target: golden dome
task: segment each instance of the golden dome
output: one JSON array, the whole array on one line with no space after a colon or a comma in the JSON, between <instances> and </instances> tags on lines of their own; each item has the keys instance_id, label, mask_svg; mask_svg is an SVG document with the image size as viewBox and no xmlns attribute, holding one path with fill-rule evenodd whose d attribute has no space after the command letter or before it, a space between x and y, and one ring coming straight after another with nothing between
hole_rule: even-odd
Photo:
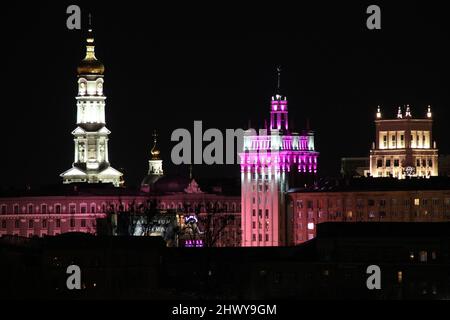
<instances>
[{"instance_id":1,"label":"golden dome","mask_svg":"<svg viewBox=\"0 0 450 320\"><path fill-rule=\"evenodd\" d=\"M86 40L86 55L84 59L80 63L77 68L78 75L103 75L105 70L104 66L95 56L95 47L93 34L92 29L88 29L88 36Z\"/></svg>"},{"instance_id":2,"label":"golden dome","mask_svg":"<svg viewBox=\"0 0 450 320\"><path fill-rule=\"evenodd\" d=\"M160 160L160 151L157 146L157 136L156 131L153 135L154 140L154 144L151 150L151 160Z\"/></svg>"}]
</instances>

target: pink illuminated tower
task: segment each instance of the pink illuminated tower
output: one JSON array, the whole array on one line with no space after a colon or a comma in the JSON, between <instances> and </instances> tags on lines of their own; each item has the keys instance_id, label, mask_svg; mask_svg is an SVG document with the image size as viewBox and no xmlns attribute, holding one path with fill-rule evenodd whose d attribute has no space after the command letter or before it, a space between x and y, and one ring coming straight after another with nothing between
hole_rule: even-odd
<instances>
[{"instance_id":1,"label":"pink illuminated tower","mask_svg":"<svg viewBox=\"0 0 450 320\"><path fill-rule=\"evenodd\" d=\"M286 97L280 93L280 80L281 70L278 66L277 71L278 78L276 94L271 99L270 128L260 129L258 133L253 129L248 129L244 135L243 151L240 155L241 164L242 238L242 246L282 246L291 244L291 227L287 217L286 194L289 188L302 186L312 182L317 172L317 165L318 153L314 149L314 133L308 129L300 133L290 132L288 117L288 102Z\"/></svg>"}]
</instances>

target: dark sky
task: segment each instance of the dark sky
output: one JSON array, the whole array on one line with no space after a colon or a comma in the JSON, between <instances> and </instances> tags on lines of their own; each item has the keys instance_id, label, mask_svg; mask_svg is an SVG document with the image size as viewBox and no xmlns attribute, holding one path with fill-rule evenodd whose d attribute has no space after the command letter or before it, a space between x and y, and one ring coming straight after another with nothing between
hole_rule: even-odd
<instances>
[{"instance_id":1,"label":"dark sky","mask_svg":"<svg viewBox=\"0 0 450 320\"><path fill-rule=\"evenodd\" d=\"M435 117L434 136L442 153L450 153L450 141L448 132L449 104L449 53L448 13L441 7L424 2L420 4L378 2L382 11L382 30L371 31L366 28L366 8L369 3L340 1L332 5L325 2L289 7L277 3L261 5L256 2L253 7L219 4L204 6L171 2L162 7L140 2L57 2L3 4L0 16L0 30L2 45L1 127L0 132L4 145L1 152L2 186L40 185L61 182L59 174L70 168L73 160L73 139L70 133L76 126L76 66L84 56L84 31L69 31L66 27L66 7L70 4L80 4L85 22L89 11L93 13L98 57L106 66L105 82L107 127L112 131L110 138L110 160L113 166L124 170L128 184L137 184L147 172L152 130L159 131L166 172L187 174L188 168L170 165L171 133L175 128L186 128L193 131L193 120L202 120L205 128L244 128L251 121L262 126L269 113L269 101L275 87L275 65L283 65L282 87L289 100L290 116L297 128L304 127L307 117L316 133L316 146L320 154L320 174L338 174L341 156L367 156L374 137L373 119L376 105L383 105L384 114L394 116L398 105L409 104L413 105L413 115L423 116L427 105L432 104ZM238 166L194 166L194 175L238 175Z\"/></svg>"}]
</instances>

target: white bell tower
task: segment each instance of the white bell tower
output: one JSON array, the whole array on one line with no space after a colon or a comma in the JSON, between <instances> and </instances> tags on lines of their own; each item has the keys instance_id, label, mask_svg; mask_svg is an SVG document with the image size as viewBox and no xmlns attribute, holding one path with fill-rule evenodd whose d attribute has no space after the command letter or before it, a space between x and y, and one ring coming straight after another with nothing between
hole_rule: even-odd
<instances>
[{"instance_id":1,"label":"white bell tower","mask_svg":"<svg viewBox=\"0 0 450 320\"><path fill-rule=\"evenodd\" d=\"M77 69L78 75L77 116L77 127L73 132L75 146L74 153L74 161L72 168L61 174L64 184L81 182L94 183L111 183L115 186L120 186L122 173L111 167L109 162L108 151L108 136L110 132L105 125L105 102L106 98L103 92L104 79L104 66L95 56L95 50L94 39L92 29L89 29L86 44L86 57L82 60Z\"/></svg>"}]
</instances>

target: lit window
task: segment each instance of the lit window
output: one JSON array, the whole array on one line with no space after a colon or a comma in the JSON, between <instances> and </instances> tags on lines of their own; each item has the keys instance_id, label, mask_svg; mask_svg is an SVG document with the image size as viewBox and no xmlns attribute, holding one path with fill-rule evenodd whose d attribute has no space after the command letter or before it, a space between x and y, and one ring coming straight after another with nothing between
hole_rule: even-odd
<instances>
[{"instance_id":1,"label":"lit window","mask_svg":"<svg viewBox=\"0 0 450 320\"><path fill-rule=\"evenodd\" d=\"M402 271L398 271L397 276L398 283L402 283L403 278L403 274Z\"/></svg>"},{"instance_id":2,"label":"lit window","mask_svg":"<svg viewBox=\"0 0 450 320\"><path fill-rule=\"evenodd\" d=\"M427 262L427 251L420 251L419 254L419 261L422 262Z\"/></svg>"},{"instance_id":3,"label":"lit window","mask_svg":"<svg viewBox=\"0 0 450 320\"><path fill-rule=\"evenodd\" d=\"M416 198L414 200L414 204L415 206L419 206L420 204L420 199Z\"/></svg>"},{"instance_id":4,"label":"lit window","mask_svg":"<svg viewBox=\"0 0 450 320\"><path fill-rule=\"evenodd\" d=\"M314 223L310 223L312 222L308 223L308 230L314 230Z\"/></svg>"}]
</instances>

